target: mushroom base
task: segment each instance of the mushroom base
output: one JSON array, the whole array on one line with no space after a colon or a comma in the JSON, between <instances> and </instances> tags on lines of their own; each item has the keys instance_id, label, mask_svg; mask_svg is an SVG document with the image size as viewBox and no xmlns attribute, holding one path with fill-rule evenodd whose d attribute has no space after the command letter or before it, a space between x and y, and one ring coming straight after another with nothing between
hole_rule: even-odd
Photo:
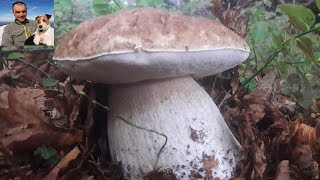
<instances>
[{"instance_id":1,"label":"mushroom base","mask_svg":"<svg viewBox=\"0 0 320 180\"><path fill-rule=\"evenodd\" d=\"M134 84L114 86L111 89L108 105L112 110L132 123L164 134L168 137L168 141L163 151L160 156L157 166L165 170L169 170L175 175L177 179L189 179L192 177L199 179L210 179L218 177L221 179L228 179L232 177L236 165L240 158L239 156L241 147L230 131L217 107L208 94L189 76L184 77L146 81ZM145 174L152 171L157 159L157 154L165 141L164 137L154 133L145 131L129 125L110 114L108 116L108 134L109 138L111 155L114 160L122 161L125 179L134 179Z\"/></svg>"}]
</instances>

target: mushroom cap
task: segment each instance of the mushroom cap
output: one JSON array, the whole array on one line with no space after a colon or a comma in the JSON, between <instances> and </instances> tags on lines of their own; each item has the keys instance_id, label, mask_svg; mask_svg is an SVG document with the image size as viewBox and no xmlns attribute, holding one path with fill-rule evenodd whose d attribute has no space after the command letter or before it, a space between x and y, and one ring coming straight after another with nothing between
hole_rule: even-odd
<instances>
[{"instance_id":1,"label":"mushroom cap","mask_svg":"<svg viewBox=\"0 0 320 180\"><path fill-rule=\"evenodd\" d=\"M219 73L231 68L241 63L248 57L250 52L245 40L218 22L211 19L190 17L172 13L165 13L153 8L146 7L142 8L126 9L113 14L102 16L96 18L82 23L68 32L60 41L54 53L53 60L56 60L58 67L68 74L81 79L90 80L102 83L113 84L130 83L150 79L156 79L180 76L191 75L194 77L202 77Z\"/></svg>"}]
</instances>

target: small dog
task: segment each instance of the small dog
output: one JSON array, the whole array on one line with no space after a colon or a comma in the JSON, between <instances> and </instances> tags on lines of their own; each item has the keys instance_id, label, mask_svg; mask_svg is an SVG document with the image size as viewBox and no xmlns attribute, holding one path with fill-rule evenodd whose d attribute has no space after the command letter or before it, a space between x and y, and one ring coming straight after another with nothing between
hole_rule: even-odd
<instances>
[{"instance_id":1,"label":"small dog","mask_svg":"<svg viewBox=\"0 0 320 180\"><path fill-rule=\"evenodd\" d=\"M51 28L50 23L49 21L52 15L46 14L42 16L37 16L35 19L37 23L37 28L34 34L34 38L33 41L35 45L42 45L53 46L54 44L54 31L52 27Z\"/></svg>"}]
</instances>

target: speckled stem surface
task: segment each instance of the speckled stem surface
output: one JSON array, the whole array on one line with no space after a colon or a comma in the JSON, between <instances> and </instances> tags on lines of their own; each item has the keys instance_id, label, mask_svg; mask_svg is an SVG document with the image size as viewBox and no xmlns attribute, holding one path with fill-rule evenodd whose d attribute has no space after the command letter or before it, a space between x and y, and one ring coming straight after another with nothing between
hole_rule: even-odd
<instances>
[{"instance_id":1,"label":"speckled stem surface","mask_svg":"<svg viewBox=\"0 0 320 180\"><path fill-rule=\"evenodd\" d=\"M223 118L219 110L208 94L189 76L184 77L146 81L129 85L118 85L111 88L108 105L112 110L131 122L149 129L155 130L168 136L168 142L159 160L158 167L172 171L178 179L190 179L191 176L198 178L212 178L229 179L233 174L236 164L239 160L240 148L239 144L232 135ZM109 114L108 117L108 132L110 145L111 155L114 160L122 161L126 179L136 179L144 173L152 171L159 151L165 140L163 136L141 130L127 124Z\"/></svg>"}]
</instances>

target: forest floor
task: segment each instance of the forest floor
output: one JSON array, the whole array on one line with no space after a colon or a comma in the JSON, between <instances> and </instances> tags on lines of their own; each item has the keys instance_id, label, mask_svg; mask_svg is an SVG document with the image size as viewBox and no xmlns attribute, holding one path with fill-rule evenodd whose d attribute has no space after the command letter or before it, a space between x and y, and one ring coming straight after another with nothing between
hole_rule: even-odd
<instances>
[{"instance_id":1,"label":"forest floor","mask_svg":"<svg viewBox=\"0 0 320 180\"><path fill-rule=\"evenodd\" d=\"M52 51L36 52L38 53L26 52L19 60L6 62L0 73L0 179L39 179L43 178L52 179L122 179L121 164L110 160L110 156L106 143L107 135L103 133L106 126L106 112L100 110L78 92L84 91L91 97L104 102L106 96L100 94L108 88L68 77L48 61L52 58ZM256 78L257 84L256 91L250 92L240 87L237 68L216 76L207 77L198 81L215 100L221 111L227 123L243 147L241 160L238 164L235 178L246 179L282 179L286 178L299 179L319 179L319 143L318 138L320 113L312 112L296 107L292 99L279 93L278 88L282 82L277 78L277 73L270 71ZM166 177L160 172L145 176L141 179L175 179ZM230 79L222 77L232 75Z\"/></svg>"}]
</instances>

